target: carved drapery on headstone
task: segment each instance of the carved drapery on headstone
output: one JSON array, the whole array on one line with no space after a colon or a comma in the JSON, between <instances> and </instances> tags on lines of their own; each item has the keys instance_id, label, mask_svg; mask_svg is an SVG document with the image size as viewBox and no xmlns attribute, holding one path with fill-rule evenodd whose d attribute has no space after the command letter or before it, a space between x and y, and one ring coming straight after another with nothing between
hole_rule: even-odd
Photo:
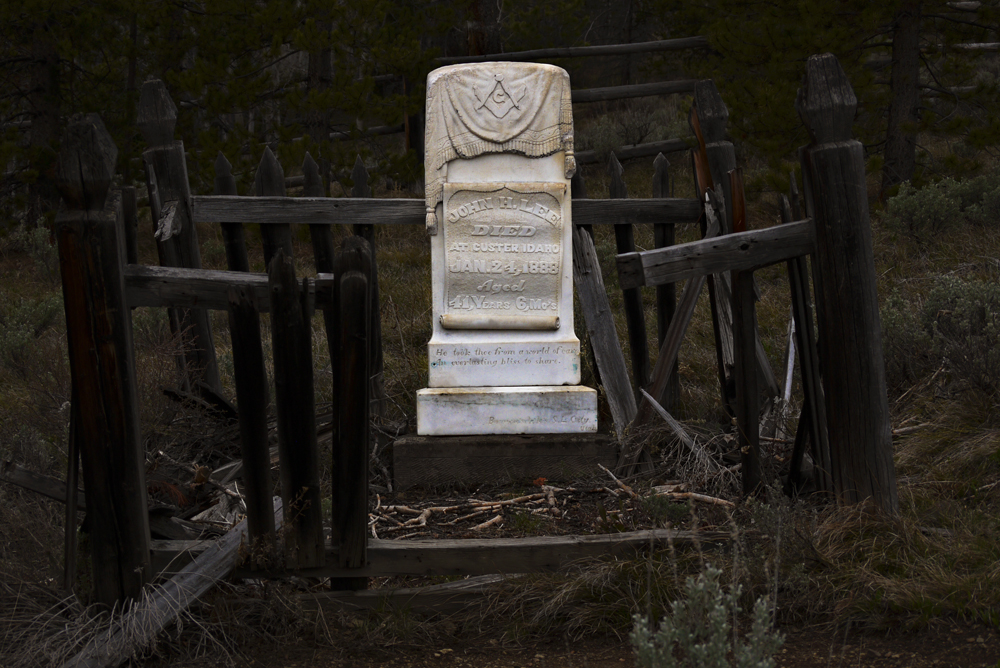
<instances>
[{"instance_id":1,"label":"carved drapery on headstone","mask_svg":"<svg viewBox=\"0 0 1000 668\"><path fill-rule=\"evenodd\" d=\"M563 150L565 176L570 179L577 169L574 155L571 92L568 74L559 67L529 63L491 63L487 69L480 65L459 65L438 70L429 77L426 110L426 139L425 143L427 227L431 235L437 232L436 206L442 199L448 161L466 159L492 153L513 153L535 158L548 156Z\"/></svg>"}]
</instances>

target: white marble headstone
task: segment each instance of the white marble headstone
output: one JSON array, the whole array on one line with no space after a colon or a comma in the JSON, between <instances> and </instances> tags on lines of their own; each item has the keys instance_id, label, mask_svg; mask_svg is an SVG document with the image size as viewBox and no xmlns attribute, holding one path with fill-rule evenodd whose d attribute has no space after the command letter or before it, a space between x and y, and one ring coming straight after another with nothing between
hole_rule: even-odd
<instances>
[{"instance_id":1,"label":"white marble headstone","mask_svg":"<svg viewBox=\"0 0 1000 668\"><path fill-rule=\"evenodd\" d=\"M432 246L433 333L429 345L429 389L418 391L418 433L426 435L509 433L559 433L596 431L596 391L580 387L580 345L573 326L571 178L575 170L569 76L559 67L528 63L488 63L440 68L428 76L426 139L427 226Z\"/></svg>"}]
</instances>

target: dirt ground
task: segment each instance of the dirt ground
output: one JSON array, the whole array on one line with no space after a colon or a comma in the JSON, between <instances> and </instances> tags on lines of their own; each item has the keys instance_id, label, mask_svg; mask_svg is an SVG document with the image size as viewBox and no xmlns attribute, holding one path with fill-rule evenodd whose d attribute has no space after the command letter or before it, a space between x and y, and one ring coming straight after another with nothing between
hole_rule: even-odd
<instances>
[{"instance_id":1,"label":"dirt ground","mask_svg":"<svg viewBox=\"0 0 1000 668\"><path fill-rule=\"evenodd\" d=\"M626 641L599 637L580 640L551 640L518 647L504 647L494 640L447 643L430 646L369 649L360 653L346 647L311 647L304 645L285 645L253 648L247 653L253 657L246 665L255 668L361 668L389 667L400 668L606 668L634 665L634 656ZM931 668L992 668L1000 665L1000 632L981 625L939 623L915 633L859 634L848 629L810 628L784 628L785 644L775 657L777 668ZM208 657L197 662L173 662L162 659L148 662L144 668L200 668L221 665L219 658Z\"/></svg>"}]
</instances>

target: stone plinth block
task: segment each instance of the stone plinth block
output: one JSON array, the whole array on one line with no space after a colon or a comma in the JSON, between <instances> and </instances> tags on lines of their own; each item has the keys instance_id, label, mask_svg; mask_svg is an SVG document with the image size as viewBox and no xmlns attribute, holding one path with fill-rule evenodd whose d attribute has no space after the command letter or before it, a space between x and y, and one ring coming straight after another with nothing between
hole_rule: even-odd
<instances>
[{"instance_id":1,"label":"stone plinth block","mask_svg":"<svg viewBox=\"0 0 1000 668\"><path fill-rule=\"evenodd\" d=\"M417 413L418 435L533 434L588 433L597 432L597 393L595 389L578 386L525 386L509 387L426 388L417 392Z\"/></svg>"}]
</instances>

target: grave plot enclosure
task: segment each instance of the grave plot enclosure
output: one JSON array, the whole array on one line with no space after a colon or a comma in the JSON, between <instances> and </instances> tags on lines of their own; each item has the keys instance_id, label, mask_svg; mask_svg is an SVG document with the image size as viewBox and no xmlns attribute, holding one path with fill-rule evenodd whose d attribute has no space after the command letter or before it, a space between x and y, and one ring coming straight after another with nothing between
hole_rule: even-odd
<instances>
[{"instance_id":1,"label":"grave plot enclosure","mask_svg":"<svg viewBox=\"0 0 1000 668\"><path fill-rule=\"evenodd\" d=\"M568 87L557 67L505 64L447 68L427 87L443 126L428 127L427 200L370 199L362 164L356 169L354 198L326 198L316 165L308 156L303 166L304 197L286 197L284 173L270 149L264 149L252 197L237 197L227 161L219 156L215 196L192 196L187 187L183 146L171 138L176 112L159 81L144 84L142 110L150 204L158 234L161 267L125 263L137 256L117 199L106 196L113 174L114 148L98 117L73 123L61 145L59 183L67 208L57 220L73 383L73 434L82 455L87 507L94 509L90 529L99 599L110 605L135 595L167 559L205 550L190 543L151 544L146 508L129 309L137 306L172 308L171 323L190 338L179 367L196 393L200 376L209 395L217 382L205 309L228 310L234 350L249 542L276 556L245 564L254 577L277 573L352 579L401 573L457 575L551 569L585 554L630 552L640 546L692 538L667 529L589 540L573 537L472 541L391 541L368 538L369 417L379 404L380 358L376 253L369 240L371 224L424 225L432 243L434 319L423 408L440 411L424 423L453 430L455 422L473 422L477 456L495 456L493 446L548 455L555 470L575 454L592 467L616 447L610 435L596 435L595 390L578 387L580 346L571 314L575 286L617 437L659 413L696 457L702 455L666 410L677 351L701 289L708 284L713 302L722 400L735 409L747 492L754 490L762 388L771 385L755 334L752 273L757 267L788 261L807 395L797 438L793 475L810 447L820 488L841 502L872 500L889 513L896 504L860 144L849 139L854 96L835 58L810 58L801 110L815 141L802 152L807 220L763 230L746 230L735 153L724 137L727 112L711 82L699 82L692 124L701 141L693 160L705 201L664 198L665 158L656 160L657 198L625 200L624 184L615 179L611 200L587 200L575 169ZM334 362L333 497L326 517L316 494L317 453L310 339L319 315ZM633 377L629 379L588 225L614 224L633 360ZM278 314L274 336L279 468L283 499L276 518L270 495L272 461L264 418L268 403L258 313ZM230 272L201 271L193 223L221 224ZM659 356L650 370L640 285L657 286L661 314ZM317 277L301 279L292 256L290 223L309 224ZM269 274L249 273L242 226L260 223ZM673 225L704 222L704 240L671 248ZM630 234L634 223L654 223L658 249L638 252ZM814 255L821 332L813 334L806 255ZM357 233L338 253L332 243L331 224L355 224ZM408 467L405 438L395 441L396 475ZM631 470L639 453L625 448L618 459L619 471ZM676 307L665 288L690 278ZM459 467L443 465L444 476L460 477ZM239 540L225 544L233 563ZM435 85L457 76L456 89Z\"/></svg>"}]
</instances>

